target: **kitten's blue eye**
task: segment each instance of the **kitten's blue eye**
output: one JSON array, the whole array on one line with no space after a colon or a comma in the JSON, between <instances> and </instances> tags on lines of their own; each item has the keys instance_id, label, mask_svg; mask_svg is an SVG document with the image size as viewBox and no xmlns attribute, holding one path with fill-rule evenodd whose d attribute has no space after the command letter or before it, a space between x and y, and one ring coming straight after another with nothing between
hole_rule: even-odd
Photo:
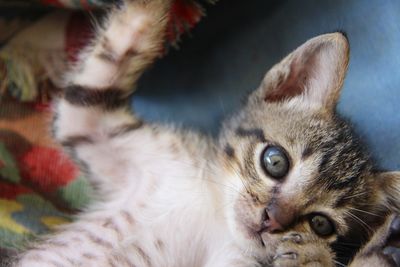
<instances>
[{"instance_id":1,"label":"kitten's blue eye","mask_svg":"<svg viewBox=\"0 0 400 267\"><path fill-rule=\"evenodd\" d=\"M262 160L262 165L267 174L273 178L278 179L282 178L282 177L286 176L289 170L289 162L288 158L282 148L275 146L269 146L263 151L261 162Z\"/></svg>"},{"instance_id":2,"label":"kitten's blue eye","mask_svg":"<svg viewBox=\"0 0 400 267\"><path fill-rule=\"evenodd\" d=\"M309 221L310 225L314 232L319 235L322 236L328 236L334 233L334 227L332 223L326 216L318 214L314 215L309 219Z\"/></svg>"}]
</instances>

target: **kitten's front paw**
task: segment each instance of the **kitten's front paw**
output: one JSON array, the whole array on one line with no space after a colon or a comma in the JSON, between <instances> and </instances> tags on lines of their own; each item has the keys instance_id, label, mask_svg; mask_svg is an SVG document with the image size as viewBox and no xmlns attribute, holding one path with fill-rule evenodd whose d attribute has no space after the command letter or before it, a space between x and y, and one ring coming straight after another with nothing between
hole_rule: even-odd
<instances>
[{"instance_id":1,"label":"kitten's front paw","mask_svg":"<svg viewBox=\"0 0 400 267\"><path fill-rule=\"evenodd\" d=\"M398 215L393 218L393 219L390 224L388 238L387 236L386 245L382 250L382 253L387 257L393 266L400 267L400 216Z\"/></svg>"},{"instance_id":2,"label":"kitten's front paw","mask_svg":"<svg viewBox=\"0 0 400 267\"><path fill-rule=\"evenodd\" d=\"M387 218L385 223L381 226L371 239L365 246L356 256L350 266L352 267L371 266L394 267L400 267L400 215L392 215Z\"/></svg>"},{"instance_id":3,"label":"kitten's front paw","mask_svg":"<svg viewBox=\"0 0 400 267\"><path fill-rule=\"evenodd\" d=\"M315 238L300 233L292 232L283 236L281 240L282 241L278 247L276 254L273 260L273 267L329 267L334 266L333 255L331 249L326 244Z\"/></svg>"}]
</instances>

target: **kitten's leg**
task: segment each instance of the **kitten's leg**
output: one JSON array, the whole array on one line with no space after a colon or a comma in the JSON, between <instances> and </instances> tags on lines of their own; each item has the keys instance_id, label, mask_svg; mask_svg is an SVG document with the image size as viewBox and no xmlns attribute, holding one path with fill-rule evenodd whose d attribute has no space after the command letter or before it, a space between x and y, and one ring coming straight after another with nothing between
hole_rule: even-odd
<instances>
[{"instance_id":1,"label":"kitten's leg","mask_svg":"<svg viewBox=\"0 0 400 267\"><path fill-rule=\"evenodd\" d=\"M98 26L96 37L92 42L80 55L80 59L66 80L70 86L78 86L92 91L96 89L100 90L119 89L122 91L130 91L140 76L153 61L162 52L170 8L172 0L124 0L119 7L115 7L109 14L103 26Z\"/></svg>"},{"instance_id":2,"label":"kitten's leg","mask_svg":"<svg viewBox=\"0 0 400 267\"><path fill-rule=\"evenodd\" d=\"M131 185L134 181L126 182L128 178L134 179L141 174L132 170L143 165L141 161L147 161L145 151L154 150L157 145L152 142L152 128L141 123L129 110L126 99L139 76L145 69L161 52L170 4L170 0L126 0L122 6L112 11L108 20L99 31L97 37L81 56L81 60L77 64L73 73L68 77L65 95L56 105L57 113L54 122L54 135L59 142L72 151L73 155L88 168L91 180L99 185L102 191L116 192L118 188ZM82 266L150 266L146 251L138 246L130 250L130 258L133 262L119 254L121 244L128 233L135 231L135 220L127 208L132 206L130 201L128 206L117 202L103 212L99 206L83 215L76 222L66 225L63 229L35 245L32 249L21 255L20 260L16 265L29 267Z\"/></svg>"},{"instance_id":3,"label":"kitten's leg","mask_svg":"<svg viewBox=\"0 0 400 267\"><path fill-rule=\"evenodd\" d=\"M386 220L386 221L377 231L372 237L371 239L364 247L361 251L357 253L354 259L350 265L350 267L372 267L376 266L385 267L400 267L400 216L396 215L390 215Z\"/></svg>"},{"instance_id":4,"label":"kitten's leg","mask_svg":"<svg viewBox=\"0 0 400 267\"><path fill-rule=\"evenodd\" d=\"M307 234L292 232L283 236L280 244L277 249L276 254L273 260L273 267L335 267L334 259L334 255L328 245L317 237L310 234Z\"/></svg>"},{"instance_id":5,"label":"kitten's leg","mask_svg":"<svg viewBox=\"0 0 400 267\"><path fill-rule=\"evenodd\" d=\"M144 127L142 122L132 115L127 103L127 98L139 77L150 63L161 54L170 6L170 0L126 0L124 4L112 11L106 23L98 31L97 36L91 45L81 54L81 58L68 78L64 97L56 105L57 113L53 126L54 134L57 140L66 147L88 172L92 182L101 188L113 191L117 185L124 186L124 180L129 176L139 176L131 170L138 166L132 153L137 153L141 151L130 151L131 157L126 150L133 150L120 139L125 135L139 129L149 132L149 127Z\"/></svg>"}]
</instances>

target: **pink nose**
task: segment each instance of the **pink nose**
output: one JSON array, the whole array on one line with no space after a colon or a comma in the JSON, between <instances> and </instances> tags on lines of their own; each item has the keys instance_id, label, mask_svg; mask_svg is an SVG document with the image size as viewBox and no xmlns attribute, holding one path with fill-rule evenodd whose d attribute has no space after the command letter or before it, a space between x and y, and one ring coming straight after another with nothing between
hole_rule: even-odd
<instances>
[{"instance_id":1,"label":"pink nose","mask_svg":"<svg viewBox=\"0 0 400 267\"><path fill-rule=\"evenodd\" d=\"M269 216L267 212L267 214L265 221L264 219L263 226L264 230L270 233L276 233L284 230L281 224L274 218Z\"/></svg>"},{"instance_id":2,"label":"pink nose","mask_svg":"<svg viewBox=\"0 0 400 267\"><path fill-rule=\"evenodd\" d=\"M288 226L293 222L294 218L294 214L293 210L289 207L281 208L276 204L272 204L274 205L269 205L265 210L264 218L263 219L263 225L264 231L266 231L270 233L275 233L283 231Z\"/></svg>"}]
</instances>

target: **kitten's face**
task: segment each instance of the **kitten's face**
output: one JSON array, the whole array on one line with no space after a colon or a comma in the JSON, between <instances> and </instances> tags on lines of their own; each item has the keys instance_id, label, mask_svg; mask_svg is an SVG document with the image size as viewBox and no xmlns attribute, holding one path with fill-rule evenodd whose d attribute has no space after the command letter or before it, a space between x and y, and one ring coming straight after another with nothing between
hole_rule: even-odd
<instances>
[{"instance_id":1,"label":"kitten's face","mask_svg":"<svg viewBox=\"0 0 400 267\"><path fill-rule=\"evenodd\" d=\"M376 187L370 164L348 125L335 116L334 110L343 81L348 59L348 46L346 38L340 34L330 34L312 39L290 55L268 73L261 87L250 96L247 104L239 114L225 125L221 140L224 151L224 168L229 174L226 198L228 209L228 215L231 230L249 251L266 258L273 255L275 245L281 237L282 233L295 230L315 236L329 243L334 242L338 236L344 236L355 228L367 231L371 213L380 213L378 203L383 202L379 193L374 191Z\"/></svg>"}]
</instances>

